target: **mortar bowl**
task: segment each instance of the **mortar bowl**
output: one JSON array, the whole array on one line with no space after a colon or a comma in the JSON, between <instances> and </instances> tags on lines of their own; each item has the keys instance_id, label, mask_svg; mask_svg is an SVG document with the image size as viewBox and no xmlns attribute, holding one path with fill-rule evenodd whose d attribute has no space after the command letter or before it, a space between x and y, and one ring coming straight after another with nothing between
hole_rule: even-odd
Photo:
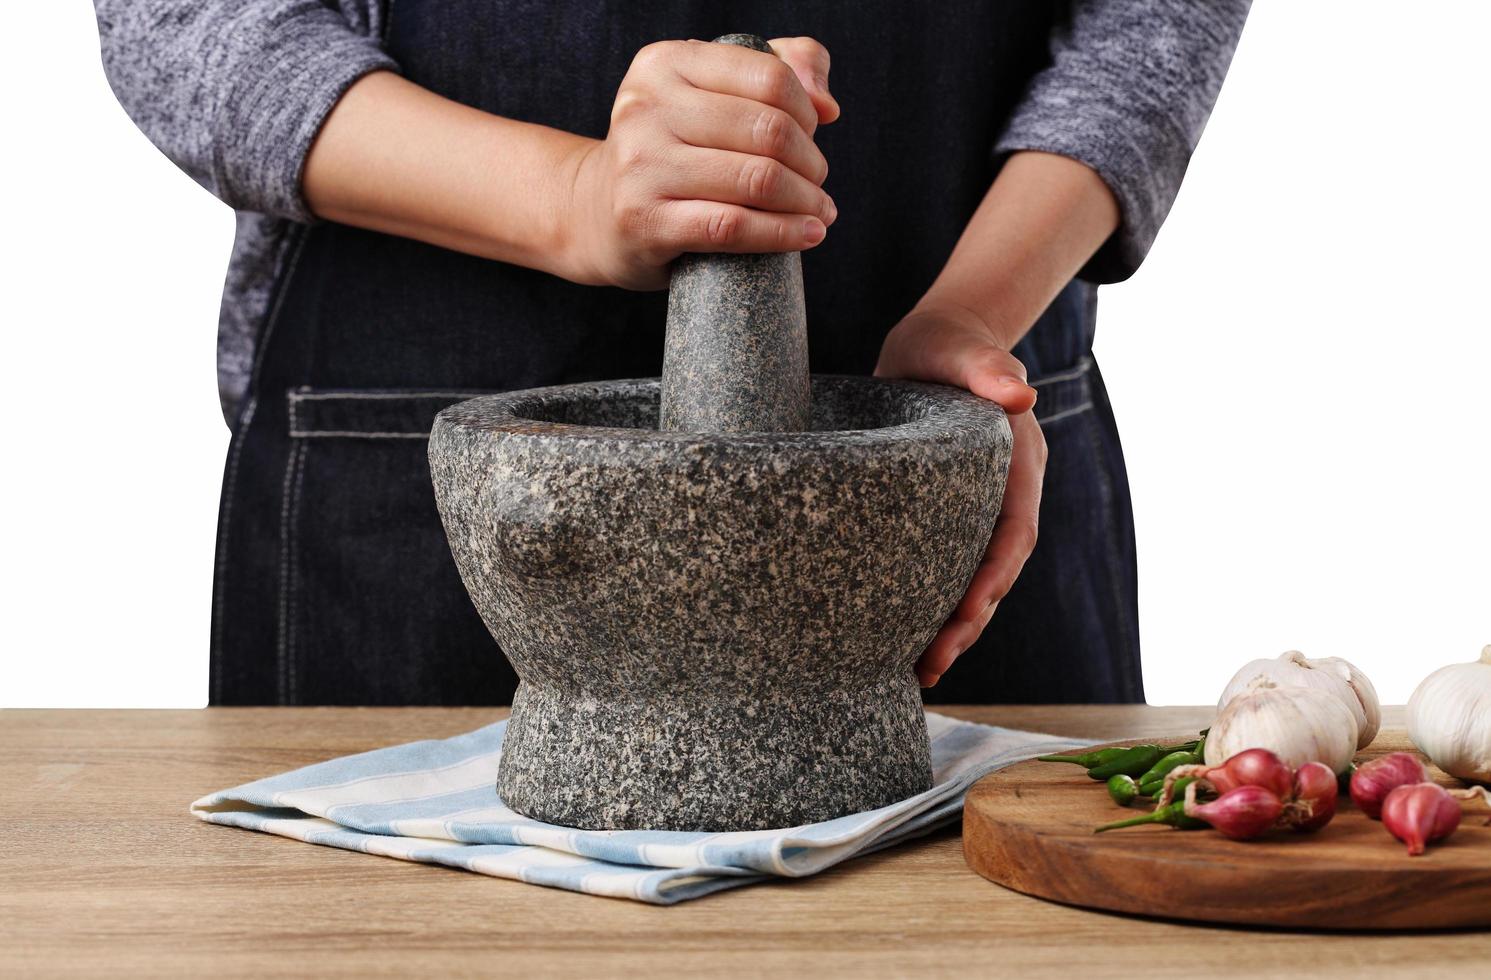
<instances>
[{"instance_id":1,"label":"mortar bowl","mask_svg":"<svg viewBox=\"0 0 1491 980\"><path fill-rule=\"evenodd\" d=\"M438 505L456 563L478 611L520 676L498 775L497 793L512 810L537 820L576 828L717 831L791 827L886 805L931 788L929 742L913 664L962 596L987 546L1004 490L1012 438L1002 409L967 392L936 385L858 377L813 377L813 432L704 434L658 430L658 379L579 384L480 397L442 410L432 428L429 455Z\"/></svg>"}]
</instances>

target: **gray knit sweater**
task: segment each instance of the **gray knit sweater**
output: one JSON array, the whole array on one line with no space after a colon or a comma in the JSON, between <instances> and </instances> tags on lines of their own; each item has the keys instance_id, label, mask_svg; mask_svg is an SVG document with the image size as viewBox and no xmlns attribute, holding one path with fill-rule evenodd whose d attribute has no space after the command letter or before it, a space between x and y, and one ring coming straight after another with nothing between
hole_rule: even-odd
<instances>
[{"instance_id":1,"label":"gray knit sweater","mask_svg":"<svg viewBox=\"0 0 1491 980\"><path fill-rule=\"evenodd\" d=\"M237 231L221 307L218 348L219 385L225 414L230 420L249 381L257 338L291 223L312 220L299 189L303 161L323 120L347 87L370 70L399 68L379 47L386 0L95 0L104 68L117 97L133 120L170 159L237 211ZM1119 200L1123 226L1086 275L1105 282L1127 277L1141 262L1168 211L1226 73L1251 0L1073 0L1070 24L1051 39L1052 64L1035 77L995 150L1035 149L1081 160L1101 174Z\"/></svg>"}]
</instances>

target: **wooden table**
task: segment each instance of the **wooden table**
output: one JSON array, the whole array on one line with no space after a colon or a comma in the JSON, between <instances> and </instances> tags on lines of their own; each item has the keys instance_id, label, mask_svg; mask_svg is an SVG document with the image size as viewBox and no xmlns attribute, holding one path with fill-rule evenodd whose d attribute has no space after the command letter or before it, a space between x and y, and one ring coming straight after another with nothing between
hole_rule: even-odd
<instances>
[{"instance_id":1,"label":"wooden table","mask_svg":"<svg viewBox=\"0 0 1491 980\"><path fill-rule=\"evenodd\" d=\"M495 709L267 709L185 711L2 711L0 719L0 976L147 975L281 976L642 974L925 975L1335 976L1484 974L1491 944L1487 933L1347 936L1219 929L1094 913L1030 899L987 882L966 869L955 829L847 864L811 879L751 886L668 908L599 898L329 848L198 822L186 810L198 795L304 764L392 743L458 734L501 717ZM1065 734L1108 737L1185 732L1207 722L1210 708L1021 706L944 709L962 718Z\"/></svg>"}]
</instances>

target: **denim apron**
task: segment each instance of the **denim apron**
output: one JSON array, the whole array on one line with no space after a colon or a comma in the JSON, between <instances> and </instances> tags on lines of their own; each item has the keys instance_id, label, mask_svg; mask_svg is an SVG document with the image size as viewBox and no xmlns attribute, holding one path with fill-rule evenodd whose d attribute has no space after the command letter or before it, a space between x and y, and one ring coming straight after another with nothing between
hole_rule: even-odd
<instances>
[{"instance_id":1,"label":"denim apron","mask_svg":"<svg viewBox=\"0 0 1491 980\"><path fill-rule=\"evenodd\" d=\"M210 700L212 704L495 704L509 701L517 679L471 606L452 562L434 504L425 454L432 418L442 407L479 393L659 373L666 295L575 285L541 273L330 222L296 229L265 319L251 386L237 417L226 468L215 571ZM391 0L383 41L408 78L447 97L494 113L603 137L615 91L637 49L658 38L708 38L733 31L818 37L833 54L832 85L844 118L818 132L840 217L823 246L803 254L813 371L868 374L885 334L930 285L998 169L990 149L1029 77L1044 65L1054 6L1042 0L1000 3L960 0L934 5L888 0L840 4L661 2ZM928 702L1102 702L1142 700L1137 635L1133 530L1125 470L1112 414L1092 353L1095 289L1078 281L1064 290L1017 350L1041 395L1036 409L1050 448L1037 549L984 636L928 695Z\"/></svg>"}]
</instances>

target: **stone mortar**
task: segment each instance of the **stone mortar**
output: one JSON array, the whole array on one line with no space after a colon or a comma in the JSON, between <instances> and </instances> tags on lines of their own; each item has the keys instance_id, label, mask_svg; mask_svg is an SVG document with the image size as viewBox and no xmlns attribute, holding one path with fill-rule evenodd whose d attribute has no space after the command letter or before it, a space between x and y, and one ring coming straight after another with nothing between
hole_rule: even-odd
<instances>
[{"instance_id":1,"label":"stone mortar","mask_svg":"<svg viewBox=\"0 0 1491 980\"><path fill-rule=\"evenodd\" d=\"M932 771L914 661L956 606L987 544L1004 488L1011 437L999 407L955 388L876 379L821 376L814 378L813 432L698 434L656 430L660 384L656 379L567 386L477 398L440 412L429 443L435 491L455 559L476 606L521 678L507 732L497 790L512 809L545 822L591 829L741 830L799 825L888 804L929 788Z\"/></svg>"},{"instance_id":2,"label":"stone mortar","mask_svg":"<svg viewBox=\"0 0 1491 980\"><path fill-rule=\"evenodd\" d=\"M958 389L866 378L810 377L800 257L789 255L684 255L673 268L662 379L566 386L484 397L445 409L434 423L429 450L437 501L457 565L477 608L520 676L499 771L498 792L511 808L534 819L579 828L720 831L795 826L890 804L931 787L929 748L914 662L959 601L989 540L1002 497L1012 442L1000 407ZM720 41L770 52L761 38L731 34Z\"/></svg>"}]
</instances>

